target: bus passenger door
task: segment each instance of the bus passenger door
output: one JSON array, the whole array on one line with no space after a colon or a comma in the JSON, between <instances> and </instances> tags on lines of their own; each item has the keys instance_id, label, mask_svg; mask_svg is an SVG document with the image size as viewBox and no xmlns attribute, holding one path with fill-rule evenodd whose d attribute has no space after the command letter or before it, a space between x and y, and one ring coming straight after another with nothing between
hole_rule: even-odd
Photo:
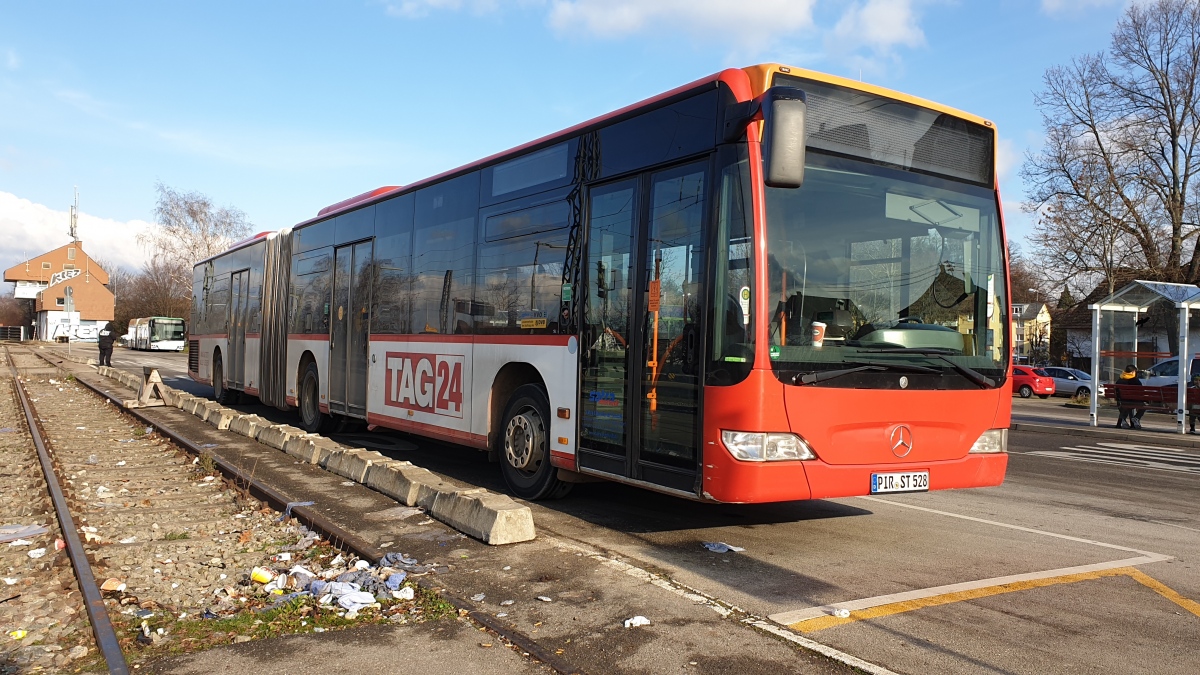
<instances>
[{"instance_id":1,"label":"bus passenger door","mask_svg":"<svg viewBox=\"0 0 1200 675\"><path fill-rule=\"evenodd\" d=\"M330 412L366 418L368 337L373 245L371 241L335 248L333 303L330 343L329 392Z\"/></svg>"},{"instance_id":2,"label":"bus passenger door","mask_svg":"<svg viewBox=\"0 0 1200 675\"><path fill-rule=\"evenodd\" d=\"M587 291L584 318L579 459L580 467L695 494L700 454L700 357L704 295L706 195L707 163L696 163L590 189L588 223Z\"/></svg>"},{"instance_id":3,"label":"bus passenger door","mask_svg":"<svg viewBox=\"0 0 1200 675\"><path fill-rule=\"evenodd\" d=\"M245 339L247 323L249 280L249 270L242 270L231 275L229 312L228 359L225 366L226 378L230 387L242 390L245 384Z\"/></svg>"},{"instance_id":4,"label":"bus passenger door","mask_svg":"<svg viewBox=\"0 0 1200 675\"><path fill-rule=\"evenodd\" d=\"M643 283L640 291L638 361L643 366L639 378L638 395L640 438L636 455L638 476L641 480L695 494L700 460L700 372L705 294L707 187L707 161L657 172L650 176L648 200L640 244L639 276Z\"/></svg>"},{"instance_id":5,"label":"bus passenger door","mask_svg":"<svg viewBox=\"0 0 1200 675\"><path fill-rule=\"evenodd\" d=\"M633 303L634 263L637 251L634 234L637 216L639 182L636 178L593 188L590 192L588 222L587 286L581 342L582 361L579 466L618 476L630 476L629 452L634 436L629 424L630 372L633 365L630 352Z\"/></svg>"}]
</instances>

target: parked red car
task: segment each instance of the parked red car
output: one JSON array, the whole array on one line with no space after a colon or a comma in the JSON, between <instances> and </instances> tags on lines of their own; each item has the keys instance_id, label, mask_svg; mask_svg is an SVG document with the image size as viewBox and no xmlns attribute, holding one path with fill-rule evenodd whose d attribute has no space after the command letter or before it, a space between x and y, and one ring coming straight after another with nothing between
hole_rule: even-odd
<instances>
[{"instance_id":1,"label":"parked red car","mask_svg":"<svg viewBox=\"0 0 1200 675\"><path fill-rule=\"evenodd\" d=\"M1055 381L1046 371L1025 366L1014 365L1013 370L1012 384L1014 393L1018 394L1023 398L1028 398L1035 394L1040 398L1045 399L1055 394Z\"/></svg>"}]
</instances>

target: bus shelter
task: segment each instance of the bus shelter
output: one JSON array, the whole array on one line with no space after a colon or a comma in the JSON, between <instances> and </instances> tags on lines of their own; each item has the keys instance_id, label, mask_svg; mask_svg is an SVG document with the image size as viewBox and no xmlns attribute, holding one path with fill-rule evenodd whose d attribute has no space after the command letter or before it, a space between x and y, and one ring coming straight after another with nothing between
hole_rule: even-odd
<instances>
[{"instance_id":1,"label":"bus shelter","mask_svg":"<svg viewBox=\"0 0 1200 675\"><path fill-rule=\"evenodd\" d=\"M1092 353L1091 370L1094 394L1098 394L1102 375L1106 376L1106 381L1116 381L1123 366L1121 359L1135 363L1138 357L1171 357L1171 352L1138 352L1138 331L1143 322L1143 315L1157 309L1162 314L1172 308L1178 312L1178 348L1179 360L1176 407L1177 431L1185 434L1186 393L1191 359L1184 356L1191 353L1189 342L1189 311L1200 306L1200 288L1195 285L1137 280L1090 306L1092 314L1091 349ZM1093 427L1098 425L1098 395L1092 395L1090 402L1090 422ZM1119 349L1129 345L1131 349Z\"/></svg>"}]
</instances>

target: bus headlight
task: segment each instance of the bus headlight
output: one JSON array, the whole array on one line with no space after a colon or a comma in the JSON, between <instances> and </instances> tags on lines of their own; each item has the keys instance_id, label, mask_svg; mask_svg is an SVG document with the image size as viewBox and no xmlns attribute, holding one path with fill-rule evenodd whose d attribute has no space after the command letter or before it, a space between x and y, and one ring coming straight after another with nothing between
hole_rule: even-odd
<instances>
[{"instance_id":1,"label":"bus headlight","mask_svg":"<svg viewBox=\"0 0 1200 675\"><path fill-rule=\"evenodd\" d=\"M978 454L1007 453L1008 428L994 429L985 431L975 442L969 451L969 454Z\"/></svg>"},{"instance_id":2,"label":"bus headlight","mask_svg":"<svg viewBox=\"0 0 1200 675\"><path fill-rule=\"evenodd\" d=\"M762 461L807 460L816 459L816 455L805 441L796 434L728 431L722 430L722 442L735 458L744 461Z\"/></svg>"}]
</instances>

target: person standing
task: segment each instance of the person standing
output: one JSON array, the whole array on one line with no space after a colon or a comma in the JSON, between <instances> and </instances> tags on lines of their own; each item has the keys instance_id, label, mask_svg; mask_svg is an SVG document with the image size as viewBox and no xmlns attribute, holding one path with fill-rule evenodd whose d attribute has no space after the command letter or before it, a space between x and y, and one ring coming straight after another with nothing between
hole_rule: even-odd
<instances>
[{"instance_id":1,"label":"person standing","mask_svg":"<svg viewBox=\"0 0 1200 675\"><path fill-rule=\"evenodd\" d=\"M1121 407L1116 427L1121 428L1126 421L1131 429L1141 429L1141 418L1145 411L1144 409L1125 408ZM1141 386L1142 384L1135 365L1129 364L1121 375L1117 384L1124 385Z\"/></svg>"},{"instance_id":2,"label":"person standing","mask_svg":"<svg viewBox=\"0 0 1200 675\"><path fill-rule=\"evenodd\" d=\"M99 365L104 366L112 366L111 360L114 342L117 338L117 331L113 322L109 321L99 332Z\"/></svg>"}]
</instances>

